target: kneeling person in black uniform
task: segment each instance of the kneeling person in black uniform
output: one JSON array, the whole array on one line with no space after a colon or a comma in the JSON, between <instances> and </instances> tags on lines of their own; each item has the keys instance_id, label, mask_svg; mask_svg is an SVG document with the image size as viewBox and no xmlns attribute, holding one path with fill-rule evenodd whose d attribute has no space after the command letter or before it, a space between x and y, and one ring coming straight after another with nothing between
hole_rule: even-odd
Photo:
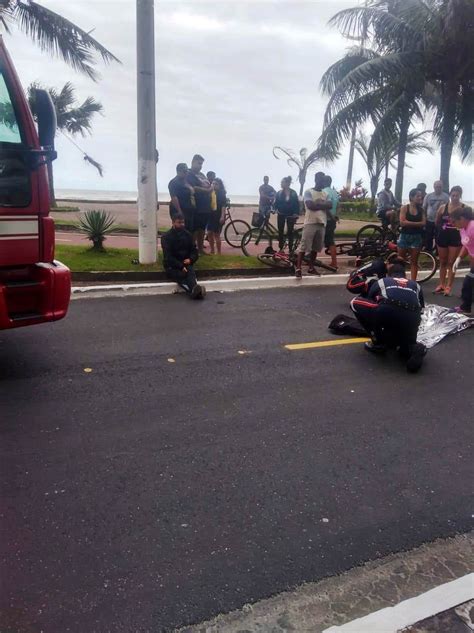
<instances>
[{"instance_id":1,"label":"kneeling person in black uniform","mask_svg":"<svg viewBox=\"0 0 474 633\"><path fill-rule=\"evenodd\" d=\"M180 286L194 299L203 299L206 292L205 287L197 284L196 276L194 271L193 266L198 259L198 251L193 241L193 237L185 228L185 220L183 215L178 213L174 216L171 229L161 237L161 242L163 251L164 265L165 272L168 278L176 282Z\"/></svg>"},{"instance_id":2,"label":"kneeling person in black uniform","mask_svg":"<svg viewBox=\"0 0 474 633\"><path fill-rule=\"evenodd\" d=\"M398 259L388 265L387 273L384 277L379 265L384 266L383 262L378 262L378 267L374 271L368 266L352 274L347 286L350 291L360 293L351 303L351 307L358 320L373 340L364 344L367 350L376 353L382 353L388 348L398 348L402 357L407 359L407 370L411 372L419 371L427 350L424 345L417 343L417 334L421 319L421 311L424 306L424 300L421 288L415 281L407 280L405 276L405 261ZM377 274L379 278L367 281L367 276Z\"/></svg>"}]
</instances>

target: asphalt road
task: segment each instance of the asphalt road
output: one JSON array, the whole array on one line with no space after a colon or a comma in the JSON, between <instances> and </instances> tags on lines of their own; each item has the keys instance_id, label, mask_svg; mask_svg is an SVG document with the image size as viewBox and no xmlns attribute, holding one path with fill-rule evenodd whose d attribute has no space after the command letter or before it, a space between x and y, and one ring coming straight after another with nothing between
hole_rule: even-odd
<instances>
[{"instance_id":1,"label":"asphalt road","mask_svg":"<svg viewBox=\"0 0 474 633\"><path fill-rule=\"evenodd\" d=\"M362 562L469 529L471 520L472 448L472 331L451 337L432 349L421 374L408 375L397 358L371 357L360 344L288 352L282 345L332 338L326 328L331 317L347 310L349 296L343 288L304 288L208 295L205 302L192 302L183 296L80 300L72 303L69 318L59 323L0 333L1 481L3 499L1 521L2 633L152 633L202 620L305 582L338 573ZM442 299L438 302L454 305L457 299Z\"/></svg>"}]
</instances>

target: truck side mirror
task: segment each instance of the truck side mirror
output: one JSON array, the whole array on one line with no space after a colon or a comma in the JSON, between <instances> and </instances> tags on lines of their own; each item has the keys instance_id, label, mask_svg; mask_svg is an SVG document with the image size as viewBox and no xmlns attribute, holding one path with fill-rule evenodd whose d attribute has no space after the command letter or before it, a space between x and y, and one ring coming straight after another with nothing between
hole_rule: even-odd
<instances>
[{"instance_id":1,"label":"truck side mirror","mask_svg":"<svg viewBox=\"0 0 474 633\"><path fill-rule=\"evenodd\" d=\"M45 89L36 89L35 102L35 111L37 118L39 142L43 148L54 148L54 142L57 124L57 120L56 111L50 95Z\"/></svg>"}]
</instances>

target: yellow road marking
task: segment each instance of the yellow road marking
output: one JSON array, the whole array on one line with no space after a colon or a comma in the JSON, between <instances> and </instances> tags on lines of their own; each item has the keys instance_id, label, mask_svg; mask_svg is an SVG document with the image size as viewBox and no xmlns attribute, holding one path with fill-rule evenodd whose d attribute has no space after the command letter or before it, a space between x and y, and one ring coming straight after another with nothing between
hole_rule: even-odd
<instances>
[{"instance_id":1,"label":"yellow road marking","mask_svg":"<svg viewBox=\"0 0 474 633\"><path fill-rule=\"evenodd\" d=\"M296 344L291 344L283 346L287 349L292 351L296 350L317 348L353 344L366 342L371 339L359 337L357 338L351 338L330 340Z\"/></svg>"}]
</instances>

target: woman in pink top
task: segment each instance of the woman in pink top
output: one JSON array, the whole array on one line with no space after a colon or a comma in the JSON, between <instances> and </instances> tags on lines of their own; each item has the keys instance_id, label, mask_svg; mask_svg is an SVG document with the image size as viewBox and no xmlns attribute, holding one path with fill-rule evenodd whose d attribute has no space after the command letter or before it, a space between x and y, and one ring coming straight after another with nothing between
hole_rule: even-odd
<instances>
[{"instance_id":1,"label":"woman in pink top","mask_svg":"<svg viewBox=\"0 0 474 633\"><path fill-rule=\"evenodd\" d=\"M468 207L454 210L451 217L454 224L460 231L461 235L462 249L453 266L453 270L456 271L462 259L467 255L470 257L470 270L464 278L461 295L462 301L461 305L455 308L456 312L470 313L472 309L474 286L474 219L472 210Z\"/></svg>"}]
</instances>

